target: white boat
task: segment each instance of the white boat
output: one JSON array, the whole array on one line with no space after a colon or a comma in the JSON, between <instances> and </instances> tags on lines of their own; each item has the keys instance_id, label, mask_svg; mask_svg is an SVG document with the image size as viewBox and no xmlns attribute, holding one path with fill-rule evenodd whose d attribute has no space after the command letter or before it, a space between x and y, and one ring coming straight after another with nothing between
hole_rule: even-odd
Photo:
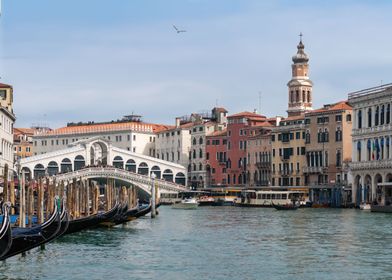
<instances>
[{"instance_id":1,"label":"white boat","mask_svg":"<svg viewBox=\"0 0 392 280\"><path fill-rule=\"evenodd\" d=\"M361 203L360 206L360 210L371 210L371 205L367 203Z\"/></svg>"},{"instance_id":2,"label":"white boat","mask_svg":"<svg viewBox=\"0 0 392 280\"><path fill-rule=\"evenodd\" d=\"M306 203L308 194L304 191L293 191L271 190L243 190L240 198L236 200L234 205L244 207L271 207L274 205L286 205L291 204L295 201L300 204L302 200Z\"/></svg>"},{"instance_id":3,"label":"white boat","mask_svg":"<svg viewBox=\"0 0 392 280\"><path fill-rule=\"evenodd\" d=\"M199 204L196 200L195 198L187 198L182 200L181 201L181 202L173 204L172 207L174 209L195 209L197 208Z\"/></svg>"}]
</instances>

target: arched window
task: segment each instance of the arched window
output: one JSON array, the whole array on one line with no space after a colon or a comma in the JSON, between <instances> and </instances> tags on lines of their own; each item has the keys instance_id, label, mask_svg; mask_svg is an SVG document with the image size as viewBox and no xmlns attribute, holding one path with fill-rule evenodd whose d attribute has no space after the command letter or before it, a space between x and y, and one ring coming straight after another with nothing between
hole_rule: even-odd
<instances>
[{"instance_id":1,"label":"arched window","mask_svg":"<svg viewBox=\"0 0 392 280\"><path fill-rule=\"evenodd\" d=\"M196 164L194 162L193 167L193 171L196 171Z\"/></svg>"},{"instance_id":2,"label":"arched window","mask_svg":"<svg viewBox=\"0 0 392 280\"><path fill-rule=\"evenodd\" d=\"M379 124L379 119L380 111L379 106L376 107L375 118L375 126L378 126Z\"/></svg>"},{"instance_id":3,"label":"arched window","mask_svg":"<svg viewBox=\"0 0 392 280\"><path fill-rule=\"evenodd\" d=\"M202 149L199 149L199 158L202 158L203 157L203 153Z\"/></svg>"},{"instance_id":4,"label":"arched window","mask_svg":"<svg viewBox=\"0 0 392 280\"><path fill-rule=\"evenodd\" d=\"M311 101L311 95L310 91L307 91L307 96L308 94L307 98L307 102L310 103Z\"/></svg>"},{"instance_id":5,"label":"arched window","mask_svg":"<svg viewBox=\"0 0 392 280\"><path fill-rule=\"evenodd\" d=\"M302 102L306 102L306 97L305 90L303 90L302 93Z\"/></svg>"},{"instance_id":6,"label":"arched window","mask_svg":"<svg viewBox=\"0 0 392 280\"><path fill-rule=\"evenodd\" d=\"M193 150L193 159L197 158L196 157L196 150Z\"/></svg>"},{"instance_id":7,"label":"arched window","mask_svg":"<svg viewBox=\"0 0 392 280\"><path fill-rule=\"evenodd\" d=\"M372 110L370 107L368 110L368 126L369 128L372 127Z\"/></svg>"},{"instance_id":8,"label":"arched window","mask_svg":"<svg viewBox=\"0 0 392 280\"><path fill-rule=\"evenodd\" d=\"M370 161L371 159L371 141L372 140L368 139L367 144L367 160Z\"/></svg>"},{"instance_id":9,"label":"arched window","mask_svg":"<svg viewBox=\"0 0 392 280\"><path fill-rule=\"evenodd\" d=\"M194 137L192 142L194 146L195 145L197 144L196 138Z\"/></svg>"},{"instance_id":10,"label":"arched window","mask_svg":"<svg viewBox=\"0 0 392 280\"><path fill-rule=\"evenodd\" d=\"M347 114L346 117L346 122L351 122L351 114Z\"/></svg>"},{"instance_id":11,"label":"arched window","mask_svg":"<svg viewBox=\"0 0 392 280\"><path fill-rule=\"evenodd\" d=\"M48 171L49 176L52 176L57 174L59 170L59 168L57 162L53 161L52 161L48 163L47 171Z\"/></svg>"},{"instance_id":12,"label":"arched window","mask_svg":"<svg viewBox=\"0 0 392 280\"><path fill-rule=\"evenodd\" d=\"M296 100L294 101L299 102L299 92L300 91L296 90ZM234 179L233 180L234 182Z\"/></svg>"},{"instance_id":13,"label":"arched window","mask_svg":"<svg viewBox=\"0 0 392 280\"><path fill-rule=\"evenodd\" d=\"M390 104L387 105L386 114L386 124L389 124L391 119L390 116Z\"/></svg>"},{"instance_id":14,"label":"arched window","mask_svg":"<svg viewBox=\"0 0 392 280\"><path fill-rule=\"evenodd\" d=\"M329 133L327 128L325 128L324 133L324 138L323 136L324 140L323 142L329 142Z\"/></svg>"},{"instance_id":15,"label":"arched window","mask_svg":"<svg viewBox=\"0 0 392 280\"><path fill-rule=\"evenodd\" d=\"M342 132L340 127L337 127L337 129L335 133L335 141L338 142L342 141Z\"/></svg>"},{"instance_id":16,"label":"arched window","mask_svg":"<svg viewBox=\"0 0 392 280\"><path fill-rule=\"evenodd\" d=\"M323 134L321 129L319 129L318 132L318 143L321 143L323 139L322 140L322 136Z\"/></svg>"},{"instance_id":17,"label":"arched window","mask_svg":"<svg viewBox=\"0 0 392 280\"><path fill-rule=\"evenodd\" d=\"M136 163L133 159L129 159L129 161L128 159L125 165L125 169L128 171L136 173Z\"/></svg>"},{"instance_id":18,"label":"arched window","mask_svg":"<svg viewBox=\"0 0 392 280\"><path fill-rule=\"evenodd\" d=\"M310 136L311 138L310 132L311 131L307 130L305 136L305 140L306 144L309 144L310 142Z\"/></svg>"},{"instance_id":19,"label":"arched window","mask_svg":"<svg viewBox=\"0 0 392 280\"><path fill-rule=\"evenodd\" d=\"M113 162L113 166L116 168L123 169L124 167L124 162L122 157L120 156L116 156L115 158L114 156Z\"/></svg>"},{"instance_id":20,"label":"arched window","mask_svg":"<svg viewBox=\"0 0 392 280\"><path fill-rule=\"evenodd\" d=\"M336 166L339 167L340 167L342 162L341 161L341 151L339 150L337 150L336 157Z\"/></svg>"},{"instance_id":21,"label":"arched window","mask_svg":"<svg viewBox=\"0 0 392 280\"><path fill-rule=\"evenodd\" d=\"M383 125L385 122L385 107L383 104L381 107L380 123L380 125Z\"/></svg>"},{"instance_id":22,"label":"arched window","mask_svg":"<svg viewBox=\"0 0 392 280\"><path fill-rule=\"evenodd\" d=\"M203 143L203 138L201 136L199 139L199 144L202 145Z\"/></svg>"},{"instance_id":23,"label":"arched window","mask_svg":"<svg viewBox=\"0 0 392 280\"><path fill-rule=\"evenodd\" d=\"M202 171L203 169L202 163L199 163L199 171Z\"/></svg>"},{"instance_id":24,"label":"arched window","mask_svg":"<svg viewBox=\"0 0 392 280\"><path fill-rule=\"evenodd\" d=\"M153 173L155 174L156 178L160 179L161 177L161 171L159 166L153 166L151 169L150 173L152 174Z\"/></svg>"}]
</instances>

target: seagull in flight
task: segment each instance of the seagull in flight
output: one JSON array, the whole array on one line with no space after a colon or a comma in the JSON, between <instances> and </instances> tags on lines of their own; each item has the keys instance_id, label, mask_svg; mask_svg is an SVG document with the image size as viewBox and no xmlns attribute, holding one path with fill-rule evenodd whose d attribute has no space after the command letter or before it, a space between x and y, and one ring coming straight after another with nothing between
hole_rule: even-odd
<instances>
[{"instance_id":1,"label":"seagull in flight","mask_svg":"<svg viewBox=\"0 0 392 280\"><path fill-rule=\"evenodd\" d=\"M178 33L186 32L186 30L179 30L174 24L173 27L176 31Z\"/></svg>"}]
</instances>

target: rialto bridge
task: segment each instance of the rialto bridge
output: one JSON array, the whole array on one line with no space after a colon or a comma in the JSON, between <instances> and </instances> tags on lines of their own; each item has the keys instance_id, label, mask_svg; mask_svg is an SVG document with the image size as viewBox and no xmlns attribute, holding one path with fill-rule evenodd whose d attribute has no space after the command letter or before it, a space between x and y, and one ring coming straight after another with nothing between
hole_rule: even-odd
<instances>
[{"instance_id":1,"label":"rialto bridge","mask_svg":"<svg viewBox=\"0 0 392 280\"><path fill-rule=\"evenodd\" d=\"M72 143L67 149L60 150L30 157L21 159L20 166L22 172L28 180L50 176L54 178L58 181L68 181L86 179L103 180L106 178L114 179L122 184L127 184L136 186L147 195L150 195L152 183L151 175L155 174L155 182L161 192L176 192L187 191L186 184L186 170L183 166L170 162L135 153L115 147L108 140L97 137Z\"/></svg>"}]
</instances>

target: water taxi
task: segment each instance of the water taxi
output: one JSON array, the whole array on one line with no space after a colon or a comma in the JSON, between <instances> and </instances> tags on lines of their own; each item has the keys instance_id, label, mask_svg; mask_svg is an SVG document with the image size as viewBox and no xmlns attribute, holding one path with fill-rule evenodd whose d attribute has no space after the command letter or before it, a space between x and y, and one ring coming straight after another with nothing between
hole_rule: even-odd
<instances>
[{"instance_id":1,"label":"water taxi","mask_svg":"<svg viewBox=\"0 0 392 280\"><path fill-rule=\"evenodd\" d=\"M182 200L180 200L182 201L174 204L172 204L172 208L175 209L195 209L197 208L199 204L195 198L186 198Z\"/></svg>"},{"instance_id":2,"label":"water taxi","mask_svg":"<svg viewBox=\"0 0 392 280\"><path fill-rule=\"evenodd\" d=\"M301 206L305 206L307 199L307 192L299 190L243 190L240 198L235 201L235 206L248 207L273 207L273 205L288 205L293 204L293 201L298 203Z\"/></svg>"}]
</instances>

